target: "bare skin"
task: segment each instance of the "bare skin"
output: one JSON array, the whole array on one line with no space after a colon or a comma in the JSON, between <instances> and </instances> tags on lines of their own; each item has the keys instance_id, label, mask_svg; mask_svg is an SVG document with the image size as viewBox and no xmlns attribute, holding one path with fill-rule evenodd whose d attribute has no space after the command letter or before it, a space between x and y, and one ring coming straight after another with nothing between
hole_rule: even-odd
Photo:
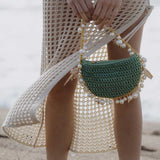
<instances>
[{"instance_id":1,"label":"bare skin","mask_svg":"<svg viewBox=\"0 0 160 160\"><path fill-rule=\"evenodd\" d=\"M125 102L124 104L118 104L114 103L115 113L114 118L115 116L115 128L114 126L116 138L118 148L119 160L140 160L141 143L142 135L142 111L141 106L140 95L135 99L134 99L129 103ZM108 46L108 51L109 55L108 56L109 60L114 59L120 59L128 57L128 52L124 49L120 49L111 42ZM137 32L130 40L129 43L135 50L139 52L140 49L141 35L142 37L143 25Z\"/></svg>"},{"instance_id":2,"label":"bare skin","mask_svg":"<svg viewBox=\"0 0 160 160\"><path fill-rule=\"evenodd\" d=\"M46 126L46 142L47 160L67 160L68 153L72 138L73 132L73 98L76 85L77 79L70 81L64 86L64 84L70 73L67 73L52 89L48 95L46 107L46 118L45 122ZM140 96L134 100L129 103L119 104L114 104L115 110L115 128L116 140L118 144L118 148L119 160L140 160L140 152L142 129L142 116ZM118 59L128 57L128 52L124 49L118 47L111 42L108 45L109 59ZM131 39L128 43L138 52L140 51L140 47L143 28L143 25ZM127 31L121 35L122 37L133 28L136 24L136 23L130 27Z\"/></svg>"}]
</instances>

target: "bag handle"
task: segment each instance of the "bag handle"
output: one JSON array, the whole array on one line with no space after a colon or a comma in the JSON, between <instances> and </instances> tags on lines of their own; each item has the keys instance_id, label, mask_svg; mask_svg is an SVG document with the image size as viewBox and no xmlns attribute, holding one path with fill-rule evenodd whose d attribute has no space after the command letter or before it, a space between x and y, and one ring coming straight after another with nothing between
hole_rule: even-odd
<instances>
[{"instance_id":1,"label":"bag handle","mask_svg":"<svg viewBox=\"0 0 160 160\"><path fill-rule=\"evenodd\" d=\"M108 24L105 23L104 27L107 31L108 28L110 30L110 34L108 35L112 36L116 36L114 40L115 44L116 44L120 47L125 48L127 47L128 49L129 55L132 56L135 54L137 54L142 62L142 67L143 67L142 69L144 73L148 78L152 79L153 77L153 76L149 71L149 70L145 68L145 62L147 61L145 57L143 57L131 47L131 45L122 38L113 28L105 26ZM86 47L84 45L84 27L85 27L83 19L81 19L81 28L79 28L79 30L81 33L81 44L80 48L81 52L80 57L80 63L79 63L77 68L73 69L70 72L71 74L68 78L64 84L64 86L68 83L70 79L72 80L76 78L77 78L78 74L77 74L79 70L79 66L81 69L81 63L80 65L82 58L83 60L86 56L84 54L86 51Z\"/></svg>"},{"instance_id":2,"label":"bag handle","mask_svg":"<svg viewBox=\"0 0 160 160\"><path fill-rule=\"evenodd\" d=\"M143 57L133 49L130 44L123 39L112 27L107 27L106 25L108 24L106 23L105 22L104 27L107 31L108 29L110 30L110 34L108 35L112 36L116 36L114 41L116 42L114 43L120 47L125 48L127 47L128 49L129 55L131 56L135 54L136 54L140 57ZM87 58L84 56L85 50L86 52L86 47L84 45L84 30L85 24L84 26L84 21L85 20L81 19L81 28L79 28L79 31L81 31L81 45L80 49L81 47L80 61L81 63L82 58Z\"/></svg>"}]
</instances>

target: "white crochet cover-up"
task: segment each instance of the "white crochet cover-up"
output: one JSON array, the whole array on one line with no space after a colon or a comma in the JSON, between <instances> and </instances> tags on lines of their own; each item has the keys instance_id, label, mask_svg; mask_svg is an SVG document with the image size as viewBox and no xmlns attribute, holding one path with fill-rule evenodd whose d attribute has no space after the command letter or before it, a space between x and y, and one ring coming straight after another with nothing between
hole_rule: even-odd
<instances>
[{"instance_id":1,"label":"white crochet cover-up","mask_svg":"<svg viewBox=\"0 0 160 160\"><path fill-rule=\"evenodd\" d=\"M45 126L45 111L47 95L60 79L79 63L81 33L78 33L78 28L81 24L81 20L75 15L65 0L43 0L43 38L41 60L41 68L40 77L20 95L15 103L10 109L2 126L3 131L11 138L18 142L31 147L46 147ZM105 156L111 152L117 151L117 147L114 132L114 109L113 104L109 105L102 105L94 102L94 100L87 96L80 84L77 82L74 98L73 106L74 116L74 132L70 149L74 156L70 159L79 160L89 159L86 155L87 154L91 155L90 159L95 159L104 160ZM146 14L140 22L134 29L124 37L124 40L128 41L145 22L152 11L153 7L148 0L123 0L120 10L111 27L119 34L122 33L138 20L141 15L145 12ZM109 36L109 32L103 29L100 32L92 20L85 25L86 44L89 49L88 54L88 60L108 60L107 43L111 41L114 37ZM96 0L92 0L92 1L95 6ZM114 159L113 156L109 156ZM103 154L103 156L99 155Z\"/></svg>"}]
</instances>

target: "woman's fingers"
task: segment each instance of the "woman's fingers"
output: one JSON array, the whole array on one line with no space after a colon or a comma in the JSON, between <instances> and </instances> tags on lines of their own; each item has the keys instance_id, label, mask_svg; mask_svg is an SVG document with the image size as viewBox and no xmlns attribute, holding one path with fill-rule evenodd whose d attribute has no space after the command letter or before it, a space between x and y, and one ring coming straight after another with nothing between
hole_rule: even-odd
<instances>
[{"instance_id":1,"label":"woman's fingers","mask_svg":"<svg viewBox=\"0 0 160 160\"><path fill-rule=\"evenodd\" d=\"M92 17L92 20L96 21L100 14L102 7L102 3L101 2L97 2L95 7L94 10Z\"/></svg>"},{"instance_id":2,"label":"woman's fingers","mask_svg":"<svg viewBox=\"0 0 160 160\"><path fill-rule=\"evenodd\" d=\"M107 26L111 26L111 25L113 22L119 11L122 1L123 0L98 0L96 4L92 18L95 22L96 25L99 25L98 29L99 27L100 31L104 25L105 24L108 19L110 21L106 23L109 25Z\"/></svg>"},{"instance_id":3,"label":"woman's fingers","mask_svg":"<svg viewBox=\"0 0 160 160\"><path fill-rule=\"evenodd\" d=\"M84 0L84 1L86 4L89 10L90 14L90 18L92 18L92 15L94 10L93 5L91 1L92 0Z\"/></svg>"},{"instance_id":4,"label":"woman's fingers","mask_svg":"<svg viewBox=\"0 0 160 160\"><path fill-rule=\"evenodd\" d=\"M113 8L110 7L110 9L109 7L106 13L105 17L99 25L98 27L100 31L101 30L105 24L106 22L108 24L107 20L111 15Z\"/></svg>"},{"instance_id":5,"label":"woman's fingers","mask_svg":"<svg viewBox=\"0 0 160 160\"><path fill-rule=\"evenodd\" d=\"M82 18L85 22L89 22L90 21L92 17L93 7L91 0L67 0L68 3L73 10L74 14L80 18Z\"/></svg>"},{"instance_id":6,"label":"woman's fingers","mask_svg":"<svg viewBox=\"0 0 160 160\"><path fill-rule=\"evenodd\" d=\"M72 8L74 14L81 19L82 18L77 9L74 3L72 2L74 1L67 1L68 5Z\"/></svg>"},{"instance_id":7,"label":"woman's fingers","mask_svg":"<svg viewBox=\"0 0 160 160\"><path fill-rule=\"evenodd\" d=\"M99 25L105 17L105 15L107 11L107 7L103 5L102 8L100 15L95 22L96 25Z\"/></svg>"},{"instance_id":8,"label":"woman's fingers","mask_svg":"<svg viewBox=\"0 0 160 160\"><path fill-rule=\"evenodd\" d=\"M76 3L74 3L80 15L85 22L88 22L89 20L89 18L87 16L87 11L85 11L79 3L78 1L78 0L74 2Z\"/></svg>"}]
</instances>

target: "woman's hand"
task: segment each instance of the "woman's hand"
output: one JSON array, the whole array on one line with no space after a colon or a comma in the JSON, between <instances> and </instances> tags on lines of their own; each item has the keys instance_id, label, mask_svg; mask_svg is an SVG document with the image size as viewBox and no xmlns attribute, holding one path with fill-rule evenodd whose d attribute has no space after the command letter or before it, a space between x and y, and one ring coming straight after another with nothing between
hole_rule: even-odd
<instances>
[{"instance_id":1,"label":"woman's hand","mask_svg":"<svg viewBox=\"0 0 160 160\"><path fill-rule=\"evenodd\" d=\"M90 21L92 17L92 15L94 8L93 10L93 5L91 1L92 0L67 0L68 5L71 7L75 15L79 17L80 19L82 18L86 23Z\"/></svg>"},{"instance_id":2,"label":"woman's hand","mask_svg":"<svg viewBox=\"0 0 160 160\"><path fill-rule=\"evenodd\" d=\"M111 18L108 23L107 21L107 26L110 26L117 15L119 11L122 1L123 0L98 0L95 7L92 17L92 20L94 20L96 25L98 25L99 30L101 30L109 17L111 16Z\"/></svg>"}]
</instances>

